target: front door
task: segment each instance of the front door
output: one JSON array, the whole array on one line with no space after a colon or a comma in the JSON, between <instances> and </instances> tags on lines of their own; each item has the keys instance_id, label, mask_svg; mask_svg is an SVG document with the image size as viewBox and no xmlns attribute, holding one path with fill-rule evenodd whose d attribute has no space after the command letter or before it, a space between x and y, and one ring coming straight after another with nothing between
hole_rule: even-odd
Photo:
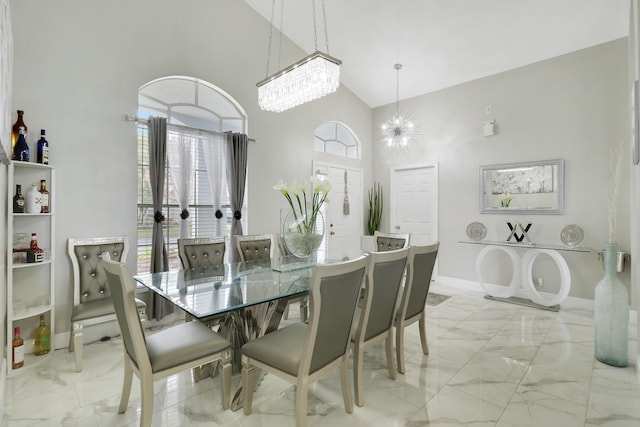
<instances>
[{"instance_id":1,"label":"front door","mask_svg":"<svg viewBox=\"0 0 640 427\"><path fill-rule=\"evenodd\" d=\"M313 172L331 183L332 187L328 197L329 201L325 206L326 235L324 249L331 259L345 259L360 251L361 243L361 237L363 233L363 193L362 170L348 167L318 162L314 162Z\"/></svg>"}]
</instances>

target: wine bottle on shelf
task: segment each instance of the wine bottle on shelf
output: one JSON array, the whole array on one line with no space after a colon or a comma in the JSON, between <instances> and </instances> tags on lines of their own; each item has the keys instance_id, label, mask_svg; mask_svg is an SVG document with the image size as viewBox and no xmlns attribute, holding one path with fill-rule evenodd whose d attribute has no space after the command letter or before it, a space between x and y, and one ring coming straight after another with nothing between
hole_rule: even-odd
<instances>
[{"instance_id":1,"label":"wine bottle on shelf","mask_svg":"<svg viewBox=\"0 0 640 427\"><path fill-rule=\"evenodd\" d=\"M16 122L12 127L11 140L12 144L11 146L12 150L13 150L18 140L19 136L19 130L21 126L24 130L24 134L26 139L27 131L27 127L23 120L24 111L20 110L17 110L18 117Z\"/></svg>"},{"instance_id":2,"label":"wine bottle on shelf","mask_svg":"<svg viewBox=\"0 0 640 427\"><path fill-rule=\"evenodd\" d=\"M31 263L40 262L44 261L44 251L40 248L39 248L37 240L36 233L32 233L31 241L29 249L27 251L27 263Z\"/></svg>"},{"instance_id":3,"label":"wine bottle on shelf","mask_svg":"<svg viewBox=\"0 0 640 427\"><path fill-rule=\"evenodd\" d=\"M40 313L40 322L38 326L35 331L34 352L36 356L43 355L49 353L50 349L50 330L49 326L45 322L45 315Z\"/></svg>"},{"instance_id":4,"label":"wine bottle on shelf","mask_svg":"<svg viewBox=\"0 0 640 427\"><path fill-rule=\"evenodd\" d=\"M20 335L20 328L15 326L14 331L14 337L12 341L12 368L15 369L22 367L24 364L24 342Z\"/></svg>"},{"instance_id":5,"label":"wine bottle on shelf","mask_svg":"<svg viewBox=\"0 0 640 427\"><path fill-rule=\"evenodd\" d=\"M12 160L19 161L23 161L28 162L30 157L29 147L28 146L23 128L21 127L19 131L19 135L16 143L13 149L13 156Z\"/></svg>"},{"instance_id":6,"label":"wine bottle on shelf","mask_svg":"<svg viewBox=\"0 0 640 427\"><path fill-rule=\"evenodd\" d=\"M26 213L41 213L41 199L42 195L38 190L36 184L32 184L32 189L26 194L25 199L26 204L25 205L25 209Z\"/></svg>"},{"instance_id":7,"label":"wine bottle on shelf","mask_svg":"<svg viewBox=\"0 0 640 427\"><path fill-rule=\"evenodd\" d=\"M21 189L21 185L17 184L19 185L16 185L16 193L13 199L13 213L24 213L25 209L25 200L23 195L22 194Z\"/></svg>"},{"instance_id":8,"label":"wine bottle on shelf","mask_svg":"<svg viewBox=\"0 0 640 427\"><path fill-rule=\"evenodd\" d=\"M41 180L40 183L41 205L40 204L41 208L40 212L43 213L49 213L49 193L47 189L46 188L46 180Z\"/></svg>"},{"instance_id":9,"label":"wine bottle on shelf","mask_svg":"<svg viewBox=\"0 0 640 427\"><path fill-rule=\"evenodd\" d=\"M40 138L37 143L37 156L36 161L41 164L45 164L45 165L49 163L49 144L45 137L45 129L41 129L41 134Z\"/></svg>"}]
</instances>

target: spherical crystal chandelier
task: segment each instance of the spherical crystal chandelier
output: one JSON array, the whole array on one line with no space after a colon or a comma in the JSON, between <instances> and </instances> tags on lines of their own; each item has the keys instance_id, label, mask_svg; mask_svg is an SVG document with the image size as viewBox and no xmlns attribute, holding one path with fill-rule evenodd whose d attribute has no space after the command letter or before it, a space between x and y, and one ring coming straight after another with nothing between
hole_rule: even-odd
<instances>
[{"instance_id":1,"label":"spherical crystal chandelier","mask_svg":"<svg viewBox=\"0 0 640 427\"><path fill-rule=\"evenodd\" d=\"M416 125L411 115L407 114L401 114L399 111L399 72L403 64L395 64L394 68L397 74L396 99L396 111L391 118L384 122L381 126L381 132L380 141L393 149L406 149L411 143L415 142L414 138L416 135Z\"/></svg>"}]
</instances>

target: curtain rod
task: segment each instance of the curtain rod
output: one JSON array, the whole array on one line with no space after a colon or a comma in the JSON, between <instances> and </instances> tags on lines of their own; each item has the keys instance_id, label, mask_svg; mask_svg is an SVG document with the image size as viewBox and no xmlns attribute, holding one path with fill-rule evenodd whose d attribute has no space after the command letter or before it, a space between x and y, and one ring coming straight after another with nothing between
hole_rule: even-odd
<instances>
[{"instance_id":1,"label":"curtain rod","mask_svg":"<svg viewBox=\"0 0 640 427\"><path fill-rule=\"evenodd\" d=\"M133 114L125 114L125 120L131 122L136 122L148 124L148 120L146 119L140 118ZM188 126L172 124L168 124L168 125L187 128L198 131L214 133L222 135L224 134L224 132L220 132ZM254 143L257 141L252 138L248 138L248 141Z\"/></svg>"}]
</instances>

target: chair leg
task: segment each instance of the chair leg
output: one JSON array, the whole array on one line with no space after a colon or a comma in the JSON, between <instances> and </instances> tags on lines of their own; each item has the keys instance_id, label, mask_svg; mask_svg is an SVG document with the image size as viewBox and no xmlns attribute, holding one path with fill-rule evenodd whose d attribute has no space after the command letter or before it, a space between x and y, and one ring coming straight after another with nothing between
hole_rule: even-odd
<instances>
[{"instance_id":1,"label":"chair leg","mask_svg":"<svg viewBox=\"0 0 640 427\"><path fill-rule=\"evenodd\" d=\"M426 333L426 315L424 311L423 311L420 317L419 322L419 326L420 336L423 353L424 355L428 355L429 353L427 340Z\"/></svg>"},{"instance_id":2,"label":"chair leg","mask_svg":"<svg viewBox=\"0 0 640 427\"><path fill-rule=\"evenodd\" d=\"M396 334L396 351L398 371L399 373L404 374L405 370L404 361L404 326L401 321L396 323L396 328L395 326Z\"/></svg>"},{"instance_id":3,"label":"chair leg","mask_svg":"<svg viewBox=\"0 0 640 427\"><path fill-rule=\"evenodd\" d=\"M288 320L289 314L289 304L286 305L282 318L284 320Z\"/></svg>"},{"instance_id":4,"label":"chair leg","mask_svg":"<svg viewBox=\"0 0 640 427\"><path fill-rule=\"evenodd\" d=\"M127 407L130 395L131 388L133 375L133 371L127 356L125 353L124 362L124 372L123 387L119 407L117 412L121 414L125 412Z\"/></svg>"},{"instance_id":5,"label":"chair leg","mask_svg":"<svg viewBox=\"0 0 640 427\"><path fill-rule=\"evenodd\" d=\"M390 328L388 332L385 340L386 354L388 368L389 374L389 378L396 380L397 373L394 362L393 351L393 345L392 328Z\"/></svg>"},{"instance_id":6,"label":"chair leg","mask_svg":"<svg viewBox=\"0 0 640 427\"><path fill-rule=\"evenodd\" d=\"M230 405L231 383L231 376L232 372L231 368L230 357L228 359L221 362L221 370L223 405L223 409L228 409Z\"/></svg>"},{"instance_id":7,"label":"chair leg","mask_svg":"<svg viewBox=\"0 0 640 427\"><path fill-rule=\"evenodd\" d=\"M356 405L360 407L364 405L363 390L362 378L363 374L363 367L364 351L360 345L357 342L353 348L353 359L354 357L353 365L354 385L355 401Z\"/></svg>"},{"instance_id":8,"label":"chair leg","mask_svg":"<svg viewBox=\"0 0 640 427\"><path fill-rule=\"evenodd\" d=\"M243 398L242 402L244 410L244 414L247 415L251 414L252 410L252 400L256 382L255 379L257 374L256 370L250 363L245 361L243 365L241 377L242 391Z\"/></svg>"},{"instance_id":9,"label":"chair leg","mask_svg":"<svg viewBox=\"0 0 640 427\"><path fill-rule=\"evenodd\" d=\"M83 329L82 325L74 324L72 333L73 337L73 345L76 369L76 372L80 372L82 369L83 347Z\"/></svg>"},{"instance_id":10,"label":"chair leg","mask_svg":"<svg viewBox=\"0 0 640 427\"><path fill-rule=\"evenodd\" d=\"M141 416L140 427L150 427L152 419L153 411L153 402L154 398L153 389L153 382L152 378L145 378L144 380L140 377L141 393Z\"/></svg>"},{"instance_id":11,"label":"chair leg","mask_svg":"<svg viewBox=\"0 0 640 427\"><path fill-rule=\"evenodd\" d=\"M353 412L353 401L351 395L351 390L349 380L349 353L348 350L341 365L340 370L341 385L345 410L348 414Z\"/></svg>"},{"instance_id":12,"label":"chair leg","mask_svg":"<svg viewBox=\"0 0 640 427\"><path fill-rule=\"evenodd\" d=\"M296 417L296 427L307 427L307 418L308 396L308 384L305 378L302 383L298 383L296 387L295 407Z\"/></svg>"}]
</instances>

